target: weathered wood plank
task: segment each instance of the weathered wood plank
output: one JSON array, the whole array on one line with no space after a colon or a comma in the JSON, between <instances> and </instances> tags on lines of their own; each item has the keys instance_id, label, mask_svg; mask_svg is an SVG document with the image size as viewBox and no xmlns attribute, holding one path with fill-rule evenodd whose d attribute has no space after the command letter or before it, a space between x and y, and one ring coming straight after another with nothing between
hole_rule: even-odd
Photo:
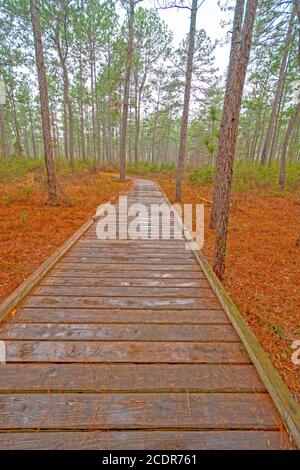
<instances>
[{"instance_id":1,"label":"weathered wood plank","mask_svg":"<svg viewBox=\"0 0 300 470\"><path fill-rule=\"evenodd\" d=\"M101 394L36 394L18 394L0 395L0 429L32 428L39 429L55 428L74 429L139 429L147 428L216 429L279 429L280 423L278 415L268 394L240 393L233 394L213 393L171 393Z\"/></svg>"},{"instance_id":2,"label":"weathered wood plank","mask_svg":"<svg viewBox=\"0 0 300 470\"><path fill-rule=\"evenodd\" d=\"M100 279L97 277L91 278L71 277L65 277L57 275L51 275L42 280L39 285L48 286L75 286L98 287L168 287L172 288L181 287L192 288L190 287L199 288L210 288L208 281L204 279L167 279L135 278L131 279L113 278L104 278Z\"/></svg>"},{"instance_id":3,"label":"weathered wood plank","mask_svg":"<svg viewBox=\"0 0 300 470\"><path fill-rule=\"evenodd\" d=\"M104 252L100 249L95 248L82 248L74 249L69 253L74 257L87 257L104 260L102 262L113 260L141 260L150 259L150 260L159 258L160 259L171 259L172 261L181 259L184 260L194 259L193 254L189 252L183 253L174 253L171 254L164 251L154 250L150 253L136 252L136 250L125 251L117 250L110 250L110 252Z\"/></svg>"},{"instance_id":4,"label":"weathered wood plank","mask_svg":"<svg viewBox=\"0 0 300 470\"><path fill-rule=\"evenodd\" d=\"M70 449L93 450L147 450L151 449L162 450L202 450L206 449L215 450L268 450L289 449L294 448L281 431L213 431L207 430L205 431L109 431L47 432L18 432L0 433L0 449L13 450L33 449L40 450L66 450Z\"/></svg>"},{"instance_id":5,"label":"weathered wood plank","mask_svg":"<svg viewBox=\"0 0 300 470\"><path fill-rule=\"evenodd\" d=\"M56 296L58 297L34 295L28 298L24 301L23 306L32 307L81 308L91 308L95 307L102 308L138 308L165 309L169 308L174 309L206 309L219 308L221 303L215 298L197 299L189 298L152 298L126 297L89 297L87 298L78 296L70 297Z\"/></svg>"},{"instance_id":6,"label":"weathered wood plank","mask_svg":"<svg viewBox=\"0 0 300 470\"><path fill-rule=\"evenodd\" d=\"M0 338L3 340L13 339L24 340L85 340L140 341L164 341L217 342L229 342L240 341L234 329L231 325L148 325L143 324L119 325L72 324L37 323L33 324L27 323L5 323L0 326Z\"/></svg>"},{"instance_id":7,"label":"weathered wood plank","mask_svg":"<svg viewBox=\"0 0 300 470\"><path fill-rule=\"evenodd\" d=\"M149 258L151 259L135 258L134 256L130 257L118 255L105 258L100 257L76 256L72 252L64 257L64 264L73 263L80 263L96 265L103 265L107 264L112 265L117 265L121 264L128 265L140 265L144 267L146 265L151 265L151 267L160 266L172 266L168 269L172 269L173 265L187 267L191 267L198 266L194 259L176 259L176 256L174 259L166 258Z\"/></svg>"},{"instance_id":8,"label":"weathered wood plank","mask_svg":"<svg viewBox=\"0 0 300 470\"><path fill-rule=\"evenodd\" d=\"M90 267L82 269L78 268L76 270L65 267L62 265L52 271L52 275L68 277L77 277L81 278L86 277L111 279L116 278L137 279L135 278L144 279L205 279L204 275L199 271L184 271L162 270L157 269L153 270L147 269L149 270L125 270L127 269L121 270L112 267L103 269L99 267L91 269Z\"/></svg>"},{"instance_id":9,"label":"weathered wood plank","mask_svg":"<svg viewBox=\"0 0 300 470\"><path fill-rule=\"evenodd\" d=\"M57 266L57 270L68 271L73 271L84 270L88 271L92 273L99 272L105 273L106 272L116 272L117 269L118 274L123 271L146 271L144 270L153 271L166 271L171 273L175 272L180 272L180 277L182 272L199 272L197 264L180 265L156 264L150 264L145 268L145 264L132 263L122 264L116 263L116 265L101 263L93 263L69 262L67 263L61 263Z\"/></svg>"},{"instance_id":10,"label":"weathered wood plank","mask_svg":"<svg viewBox=\"0 0 300 470\"><path fill-rule=\"evenodd\" d=\"M9 341L6 341L6 358L7 362L103 362L113 362L158 363L162 362L171 363L236 363L245 364L249 363L249 359L241 343L237 342L231 343L205 343L173 342L115 342L111 341L105 342L90 341L86 342L82 341Z\"/></svg>"},{"instance_id":11,"label":"weathered wood plank","mask_svg":"<svg viewBox=\"0 0 300 470\"><path fill-rule=\"evenodd\" d=\"M169 297L173 297L182 299L187 298L216 299L215 295L210 288L174 287L132 287L128 286L108 287L78 286L64 286L56 285L54 286L42 286L38 287L34 290L33 295L46 296L64 296L99 297L140 297L144 298Z\"/></svg>"},{"instance_id":12,"label":"weathered wood plank","mask_svg":"<svg viewBox=\"0 0 300 470\"><path fill-rule=\"evenodd\" d=\"M161 324L166 323L189 324L230 324L229 320L225 313L221 310L203 310L199 309L195 310L165 310L137 309L133 310L129 309L72 309L64 308L58 309L54 308L19 308L16 313L11 319L11 321L26 322L79 323L120 323L124 324L129 323L150 323Z\"/></svg>"},{"instance_id":13,"label":"weathered wood plank","mask_svg":"<svg viewBox=\"0 0 300 470\"><path fill-rule=\"evenodd\" d=\"M5 391L54 391L101 392L126 391L145 392L154 391L161 392L165 391L180 392L192 391L211 392L264 392L265 388L252 365L224 364L220 365L168 364L41 364L29 364L25 366L21 364L7 364L1 369L0 380L0 390ZM18 380L21 375L23 380Z\"/></svg>"}]
</instances>

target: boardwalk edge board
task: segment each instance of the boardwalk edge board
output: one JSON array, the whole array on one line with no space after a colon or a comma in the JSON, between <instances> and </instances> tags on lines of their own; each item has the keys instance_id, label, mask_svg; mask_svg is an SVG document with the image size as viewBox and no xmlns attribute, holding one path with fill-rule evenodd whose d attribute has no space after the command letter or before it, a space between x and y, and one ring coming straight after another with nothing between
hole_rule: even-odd
<instances>
[{"instance_id":1,"label":"boardwalk edge board","mask_svg":"<svg viewBox=\"0 0 300 470\"><path fill-rule=\"evenodd\" d=\"M49 257L30 275L9 295L5 299L0 305L0 322L2 322L6 317L31 291L38 283L52 268L70 249L81 237L95 222L99 218L96 213L89 219L70 237ZM131 179L118 193L116 193L108 203L112 204L119 196L128 190L132 183Z\"/></svg>"},{"instance_id":2,"label":"boardwalk edge board","mask_svg":"<svg viewBox=\"0 0 300 470\"><path fill-rule=\"evenodd\" d=\"M241 314L210 266L200 251L191 250L199 264L205 275L240 338L248 353L262 381L266 387L275 404L286 427L298 448L300 449L300 407L285 384L276 370L268 356L247 325ZM170 205L169 199L156 181L156 184L162 193L169 205ZM187 235L186 227L184 231ZM190 239L186 236L186 240Z\"/></svg>"}]
</instances>

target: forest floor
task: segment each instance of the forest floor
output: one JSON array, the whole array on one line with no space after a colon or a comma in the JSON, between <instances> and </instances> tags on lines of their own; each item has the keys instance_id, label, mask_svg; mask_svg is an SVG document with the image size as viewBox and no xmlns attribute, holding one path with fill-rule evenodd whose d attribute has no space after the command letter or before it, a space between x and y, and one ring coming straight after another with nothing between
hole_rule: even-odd
<instances>
[{"instance_id":1,"label":"forest floor","mask_svg":"<svg viewBox=\"0 0 300 470\"><path fill-rule=\"evenodd\" d=\"M299 293L300 277L300 247L295 244L299 236L300 204L300 196L299 191L277 194L265 188L255 186L242 192L233 190L230 218L227 253L226 275L223 284L257 338L269 355L272 361L296 399L300 402L300 368L292 363L291 357L293 352L291 346L294 340L300 340L300 297ZM205 204L205 240L202 252L210 263L212 262L215 231L209 228L210 205L201 199L211 200L211 185L201 186L192 184L186 181L183 188L182 203ZM172 203L175 199L175 178L160 177L155 174L154 178L158 182Z\"/></svg>"},{"instance_id":2,"label":"forest floor","mask_svg":"<svg viewBox=\"0 0 300 470\"><path fill-rule=\"evenodd\" d=\"M25 279L49 256L91 216L93 215L100 204L106 202L114 195L121 190L124 184L119 182L115 176L104 174L92 174L82 171L74 171L76 172L59 177L59 183L67 197L67 202L57 207L47 205L47 198L43 179L39 173L29 172L13 181L0 181L0 302Z\"/></svg>"}]
</instances>

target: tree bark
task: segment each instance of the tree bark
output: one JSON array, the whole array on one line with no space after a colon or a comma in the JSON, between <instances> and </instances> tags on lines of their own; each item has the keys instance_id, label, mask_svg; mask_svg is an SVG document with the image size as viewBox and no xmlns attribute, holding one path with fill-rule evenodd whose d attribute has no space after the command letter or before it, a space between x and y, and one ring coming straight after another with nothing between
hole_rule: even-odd
<instances>
[{"instance_id":1,"label":"tree bark","mask_svg":"<svg viewBox=\"0 0 300 470\"><path fill-rule=\"evenodd\" d=\"M4 108L3 104L0 103L0 146L1 156L4 160L5 159L8 157L8 152L7 137L5 124L4 115Z\"/></svg>"},{"instance_id":2,"label":"tree bark","mask_svg":"<svg viewBox=\"0 0 300 470\"><path fill-rule=\"evenodd\" d=\"M236 72L237 63L240 57L241 44L242 38L242 30L245 4L245 0L237 0L235 10L233 25L233 31L231 43L231 48L229 61L228 74L226 84L225 98L228 97L229 91L228 89L235 77L232 75ZM227 155L222 153L221 149L223 146L223 142L221 146L221 133L220 131L219 140L219 149L216 158L216 169L212 200L210 220L210 228L215 228L217 221L217 215L219 204L218 199L220 191L220 187L219 176L221 176L221 170L222 158ZM225 107L225 99L224 99L222 119L221 120L221 130L225 131L227 115L224 111ZM234 146L235 148L236 136L235 134L234 139L235 139ZM232 124L235 126L236 124L233 120Z\"/></svg>"},{"instance_id":3,"label":"tree bark","mask_svg":"<svg viewBox=\"0 0 300 470\"><path fill-rule=\"evenodd\" d=\"M272 139L274 132L275 123L280 101L282 96L285 78L286 73L289 54L289 47L291 42L293 29L294 19L294 11L293 9L290 19L287 33L285 41L283 54L281 62L275 95L272 107L271 114L268 127L266 136L261 156L261 163L264 164L269 160L271 144Z\"/></svg>"},{"instance_id":4,"label":"tree bark","mask_svg":"<svg viewBox=\"0 0 300 470\"><path fill-rule=\"evenodd\" d=\"M217 224L214 254L213 268L217 276L222 280L225 270L225 259L227 239L229 207L233 168L234 157L237 137L237 132L243 91L246 73L250 52L257 5L257 0L248 0L247 3L244 22L242 32L242 40L238 53L231 55L230 74L226 89L221 125L217 158L218 159L216 180L218 183L218 195Z\"/></svg>"},{"instance_id":5,"label":"tree bark","mask_svg":"<svg viewBox=\"0 0 300 470\"><path fill-rule=\"evenodd\" d=\"M281 151L280 165L279 186L284 189L286 177L286 158L290 137L297 122L300 114L300 101L299 101L296 106L293 114L291 118L290 119L284 139Z\"/></svg>"},{"instance_id":6,"label":"tree bark","mask_svg":"<svg viewBox=\"0 0 300 470\"><path fill-rule=\"evenodd\" d=\"M64 99L66 106L68 117L68 140L69 145L68 147L71 167L74 165L74 128L73 113L71 99L69 93L69 80L68 71L64 60L61 60L61 65L63 73L64 93Z\"/></svg>"},{"instance_id":7,"label":"tree bark","mask_svg":"<svg viewBox=\"0 0 300 470\"><path fill-rule=\"evenodd\" d=\"M193 60L195 43L196 21L198 4L198 0L193 0L192 5L190 21L190 25L188 49L187 57L185 86L182 118L181 122L179 146L177 169L176 194L175 201L179 202L181 197L183 176L184 176L184 171L186 152L187 134L189 115L190 98L192 78L193 68Z\"/></svg>"},{"instance_id":8,"label":"tree bark","mask_svg":"<svg viewBox=\"0 0 300 470\"><path fill-rule=\"evenodd\" d=\"M53 146L51 136L51 125L49 107L49 103L47 83L43 49L40 22L40 16L36 0L30 0L30 5L31 19L33 31L35 52L39 86L41 109L41 114L44 148L46 169L48 188L49 200L52 204L56 204L58 199L57 190L57 186L53 155Z\"/></svg>"},{"instance_id":9,"label":"tree bark","mask_svg":"<svg viewBox=\"0 0 300 470\"><path fill-rule=\"evenodd\" d=\"M130 82L132 66L133 46L134 26L135 0L129 0L129 11L128 32L127 53L125 73L125 79L123 100L122 113L121 129L120 138L120 180L125 182L126 174L126 142L127 128L128 114L129 102Z\"/></svg>"}]
</instances>

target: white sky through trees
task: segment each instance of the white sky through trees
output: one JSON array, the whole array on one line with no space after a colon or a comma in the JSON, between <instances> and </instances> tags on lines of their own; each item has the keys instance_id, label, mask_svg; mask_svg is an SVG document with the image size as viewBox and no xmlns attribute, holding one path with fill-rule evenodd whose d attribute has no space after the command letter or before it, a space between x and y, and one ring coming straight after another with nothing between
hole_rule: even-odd
<instances>
[{"instance_id":1,"label":"white sky through trees","mask_svg":"<svg viewBox=\"0 0 300 470\"><path fill-rule=\"evenodd\" d=\"M216 65L219 69L221 76L225 73L228 65L230 46L229 42L225 43L227 33L230 31L230 23L224 27L222 27L222 22L228 21L232 18L233 12L226 12L222 11L218 4L220 0L205 0L202 6L199 8L197 16L197 29L203 28L207 34L213 41L218 40L220 41L215 51ZM172 8L168 9L159 9L158 12L160 16L165 22L174 35L174 46L177 46L189 31L190 13L189 9L181 9ZM145 0L144 5L142 6L158 7L157 1L149 0ZM235 4L232 0L229 4ZM164 2L158 2L162 5ZM224 5L224 0L222 2Z\"/></svg>"}]
</instances>

